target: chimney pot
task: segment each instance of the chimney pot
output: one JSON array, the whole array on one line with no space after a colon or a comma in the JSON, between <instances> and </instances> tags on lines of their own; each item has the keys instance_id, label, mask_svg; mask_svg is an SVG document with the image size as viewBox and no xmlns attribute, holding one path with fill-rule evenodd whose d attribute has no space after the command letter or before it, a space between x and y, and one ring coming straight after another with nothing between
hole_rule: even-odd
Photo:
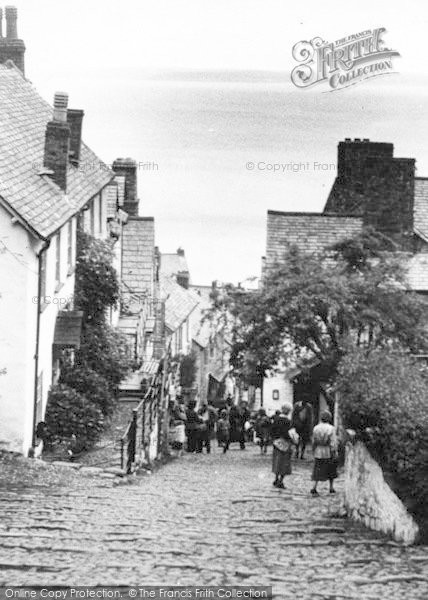
<instances>
[{"instance_id":1,"label":"chimney pot","mask_svg":"<svg viewBox=\"0 0 428 600\"><path fill-rule=\"evenodd\" d=\"M17 11L16 7L8 6L3 10L0 9L0 64L5 64L9 61L13 61L14 65L25 75L25 66L24 62L25 48L24 42L17 37ZM6 22L6 32L3 31L3 16L5 16Z\"/></svg>"},{"instance_id":2,"label":"chimney pot","mask_svg":"<svg viewBox=\"0 0 428 600\"><path fill-rule=\"evenodd\" d=\"M7 30L7 38L12 39L18 39L17 30L17 8L13 6L6 6L5 9L6 24Z\"/></svg>"},{"instance_id":3,"label":"chimney pot","mask_svg":"<svg viewBox=\"0 0 428 600\"><path fill-rule=\"evenodd\" d=\"M67 114L68 98L68 94L64 92L56 92L54 95L54 103L53 120L60 122L67 122Z\"/></svg>"},{"instance_id":4,"label":"chimney pot","mask_svg":"<svg viewBox=\"0 0 428 600\"><path fill-rule=\"evenodd\" d=\"M67 189L67 174L70 146L70 128L67 122L67 114L68 94L61 92L56 92L54 98L53 119L47 125L45 137L44 162L44 167L52 171L51 178L65 193Z\"/></svg>"}]
</instances>

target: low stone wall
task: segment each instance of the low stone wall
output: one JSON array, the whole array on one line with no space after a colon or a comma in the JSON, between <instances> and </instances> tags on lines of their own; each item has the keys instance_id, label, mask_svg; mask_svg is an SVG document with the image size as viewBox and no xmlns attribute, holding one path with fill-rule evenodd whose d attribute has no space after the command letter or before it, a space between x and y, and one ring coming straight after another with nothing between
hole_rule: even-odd
<instances>
[{"instance_id":1,"label":"low stone wall","mask_svg":"<svg viewBox=\"0 0 428 600\"><path fill-rule=\"evenodd\" d=\"M405 507L386 482L381 468L371 455L364 444L359 441L354 442L348 442L346 447L345 470L345 490L344 503L348 516L354 520L361 522L370 529L389 535L395 540L407 544L412 544L416 541L419 531L418 526Z\"/></svg>"}]
</instances>

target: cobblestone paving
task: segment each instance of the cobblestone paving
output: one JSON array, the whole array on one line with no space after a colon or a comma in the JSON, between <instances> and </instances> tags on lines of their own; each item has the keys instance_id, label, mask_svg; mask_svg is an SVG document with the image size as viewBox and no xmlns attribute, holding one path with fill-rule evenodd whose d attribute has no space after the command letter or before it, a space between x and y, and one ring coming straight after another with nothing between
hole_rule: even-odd
<instances>
[{"instance_id":1,"label":"cobblestone paving","mask_svg":"<svg viewBox=\"0 0 428 600\"><path fill-rule=\"evenodd\" d=\"M224 456L218 451L211 455L185 456L168 464L151 476L137 477L133 485L116 485L113 478L86 477L67 468L43 467L49 474L49 485L28 485L17 478L5 485L0 476L0 585L134 585L138 584L181 585L272 584L275 598L311 599L424 600L428 599L428 553L426 547L405 548L339 518L341 493L331 497L320 487L321 497L315 499L309 495L310 462L295 462L293 474L286 479L286 490L273 489L269 456L260 456L256 447L250 447L245 451L233 448ZM52 474L60 477L62 484L55 484Z\"/></svg>"}]
</instances>

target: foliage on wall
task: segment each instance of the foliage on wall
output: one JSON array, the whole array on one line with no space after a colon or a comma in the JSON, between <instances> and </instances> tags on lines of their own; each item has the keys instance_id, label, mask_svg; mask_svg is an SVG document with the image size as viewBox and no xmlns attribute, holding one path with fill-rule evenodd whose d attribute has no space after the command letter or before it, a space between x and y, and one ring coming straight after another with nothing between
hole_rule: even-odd
<instances>
[{"instance_id":1,"label":"foliage on wall","mask_svg":"<svg viewBox=\"0 0 428 600\"><path fill-rule=\"evenodd\" d=\"M118 387L120 382L125 376L129 368L127 357L125 337L106 322L105 314L107 309L115 307L119 297L119 286L116 272L112 265L113 254L108 242L96 239L86 233L78 232L78 252L76 264L75 308L83 311L82 335L80 349L76 350L74 363L63 365L60 378L60 386L52 390L48 401L46 421L48 439L59 441L61 437L70 440L72 436L80 440L80 445L86 449L95 441L104 424L103 418L112 414L116 403ZM60 419L65 416L67 403L70 422L59 425L52 415L56 415Z\"/></svg>"},{"instance_id":2,"label":"foliage on wall","mask_svg":"<svg viewBox=\"0 0 428 600\"><path fill-rule=\"evenodd\" d=\"M421 525L424 537L428 538L428 368L401 350L386 347L367 350L360 348L348 353L339 366L339 373L336 384L340 399L340 407L345 427L355 430L381 465L390 475L397 493Z\"/></svg>"}]
</instances>

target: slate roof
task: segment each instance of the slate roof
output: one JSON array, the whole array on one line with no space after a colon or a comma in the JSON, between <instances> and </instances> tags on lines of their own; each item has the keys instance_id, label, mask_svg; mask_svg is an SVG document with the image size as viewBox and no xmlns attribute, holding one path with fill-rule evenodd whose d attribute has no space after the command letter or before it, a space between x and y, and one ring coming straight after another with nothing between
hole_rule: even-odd
<instances>
[{"instance_id":1,"label":"slate roof","mask_svg":"<svg viewBox=\"0 0 428 600\"><path fill-rule=\"evenodd\" d=\"M122 253L122 281L124 285L124 292L133 292L138 293L151 292L153 288L154 276L155 253L154 249L155 245L155 238L154 217L143 217L129 216L127 223L123 226Z\"/></svg>"},{"instance_id":2,"label":"slate roof","mask_svg":"<svg viewBox=\"0 0 428 600\"><path fill-rule=\"evenodd\" d=\"M358 234L362 228L362 218L357 216L339 215L328 213L300 213L273 211L268 211L267 230L266 264L268 268L281 261L288 246L295 245L304 252L310 254L318 254L325 248L345 239L350 238Z\"/></svg>"},{"instance_id":3,"label":"slate roof","mask_svg":"<svg viewBox=\"0 0 428 600\"><path fill-rule=\"evenodd\" d=\"M428 241L428 178L415 178L414 199L414 228L415 232Z\"/></svg>"},{"instance_id":4,"label":"slate roof","mask_svg":"<svg viewBox=\"0 0 428 600\"><path fill-rule=\"evenodd\" d=\"M196 308L200 302L199 296L192 291L181 286L171 277L161 273L159 278L160 284L160 291L161 299L165 301L165 322L167 327L174 333L177 329Z\"/></svg>"},{"instance_id":5,"label":"slate roof","mask_svg":"<svg viewBox=\"0 0 428 600\"><path fill-rule=\"evenodd\" d=\"M172 276L176 275L180 273L188 273L189 271L187 261L185 256L174 253L162 253L160 263L160 272L167 276Z\"/></svg>"},{"instance_id":6,"label":"slate roof","mask_svg":"<svg viewBox=\"0 0 428 600\"><path fill-rule=\"evenodd\" d=\"M97 156L82 142L80 164L85 166L85 170L69 165L67 195L46 175L38 175L43 166L45 132L48 121L52 120L53 109L36 91L30 82L25 79L17 68L9 64L0 66L0 195L16 214L20 216L33 231L43 238L49 237L73 215L77 212L112 179L113 172L106 168Z\"/></svg>"},{"instance_id":7,"label":"slate roof","mask_svg":"<svg viewBox=\"0 0 428 600\"><path fill-rule=\"evenodd\" d=\"M192 333L192 339L202 348L208 347L213 331L212 323L207 320L203 320L205 313L211 306L211 302L205 298L200 296L200 302L195 310L194 316L194 320L191 335Z\"/></svg>"}]
</instances>

